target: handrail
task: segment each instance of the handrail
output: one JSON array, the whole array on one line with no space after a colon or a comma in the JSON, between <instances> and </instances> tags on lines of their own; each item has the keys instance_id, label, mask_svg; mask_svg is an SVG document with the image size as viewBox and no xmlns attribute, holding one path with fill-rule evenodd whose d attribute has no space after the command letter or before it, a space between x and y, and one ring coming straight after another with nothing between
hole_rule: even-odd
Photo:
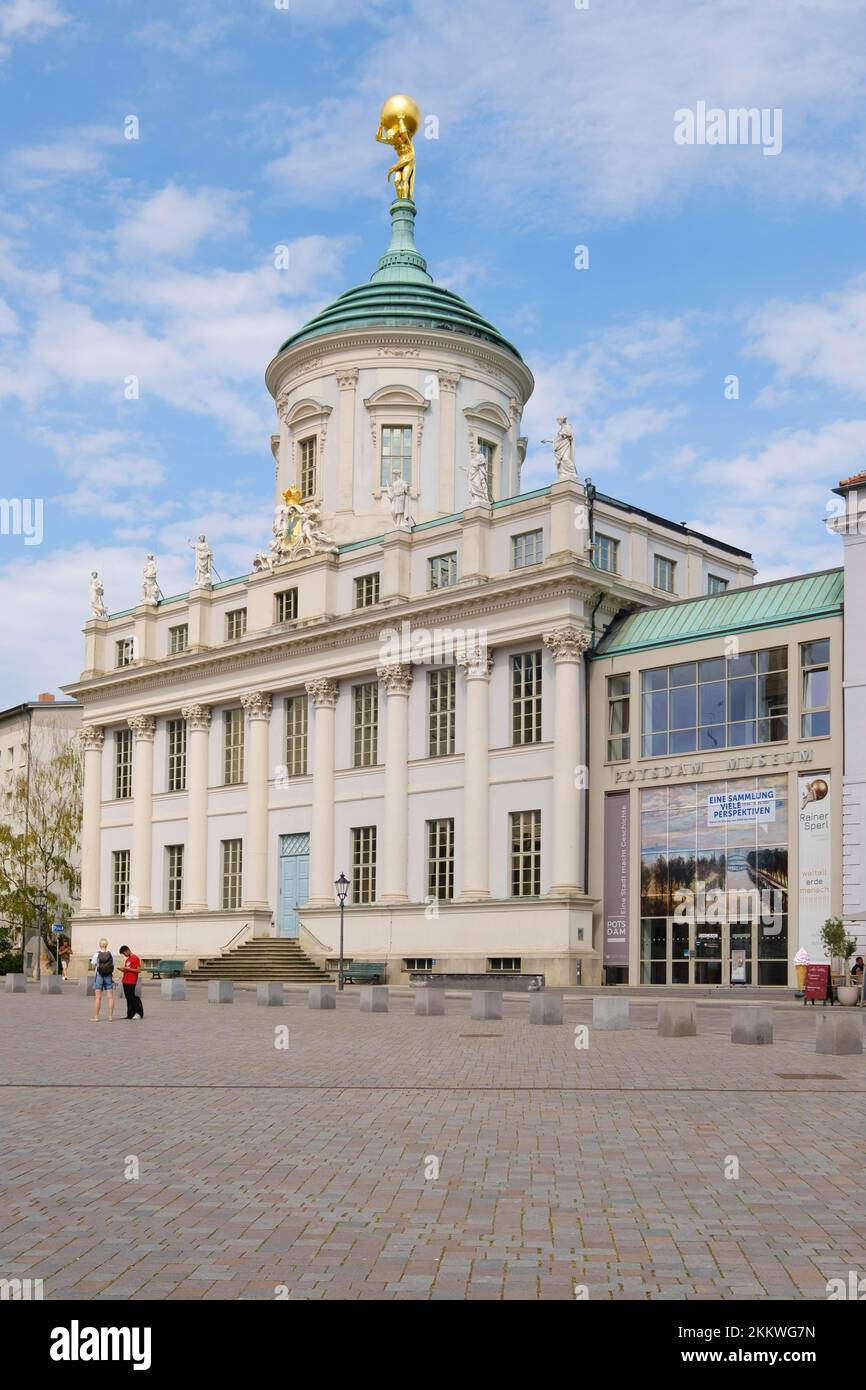
<instances>
[{"instance_id":1,"label":"handrail","mask_svg":"<svg viewBox=\"0 0 866 1390\"><path fill-rule=\"evenodd\" d=\"M251 926L251 922L247 922L239 929L226 945L221 948L221 952L229 950L234 942L241 933L247 930Z\"/></svg>"}]
</instances>

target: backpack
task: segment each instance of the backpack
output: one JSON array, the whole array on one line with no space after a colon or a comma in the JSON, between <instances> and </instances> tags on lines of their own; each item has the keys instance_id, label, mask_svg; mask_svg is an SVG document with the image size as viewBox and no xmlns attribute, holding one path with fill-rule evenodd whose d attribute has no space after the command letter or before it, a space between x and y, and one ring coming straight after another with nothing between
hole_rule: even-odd
<instances>
[{"instance_id":1,"label":"backpack","mask_svg":"<svg viewBox=\"0 0 866 1390\"><path fill-rule=\"evenodd\" d=\"M96 970L98 974L104 978L109 978L113 975L114 966L113 957L111 951L98 951Z\"/></svg>"}]
</instances>

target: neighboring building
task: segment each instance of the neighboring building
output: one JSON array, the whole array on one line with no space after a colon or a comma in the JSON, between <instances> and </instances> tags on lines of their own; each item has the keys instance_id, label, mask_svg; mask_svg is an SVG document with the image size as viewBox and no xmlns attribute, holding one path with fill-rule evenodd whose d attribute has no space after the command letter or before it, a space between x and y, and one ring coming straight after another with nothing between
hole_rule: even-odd
<instances>
[{"instance_id":1,"label":"neighboring building","mask_svg":"<svg viewBox=\"0 0 866 1390\"><path fill-rule=\"evenodd\" d=\"M866 475L866 470L841 482L835 491L843 500L843 508L830 525L842 537L847 592L857 597L845 607L844 703L845 712L845 743L842 902L842 914L851 935L857 940L861 952L866 954L866 615L862 598L866 591Z\"/></svg>"},{"instance_id":2,"label":"neighboring building","mask_svg":"<svg viewBox=\"0 0 866 1390\"><path fill-rule=\"evenodd\" d=\"M824 960L819 934L823 921L842 912L843 622L843 570L837 569L635 613L620 620L603 636L590 663L590 895L600 902L595 931L608 982L639 984L794 984L793 954L804 946L813 960Z\"/></svg>"},{"instance_id":3,"label":"neighboring building","mask_svg":"<svg viewBox=\"0 0 866 1390\"><path fill-rule=\"evenodd\" d=\"M8 796L21 777L27 782L34 763L48 761L75 736L81 724L82 706L75 700L56 700L53 694L43 693L34 701L22 703L0 712L0 818L19 832L24 830L24 824L15 814ZM0 917L0 924L7 926L7 922Z\"/></svg>"},{"instance_id":4,"label":"neighboring building","mask_svg":"<svg viewBox=\"0 0 866 1390\"><path fill-rule=\"evenodd\" d=\"M85 671L69 689L84 705L85 778L81 909L73 941L82 958L105 933L116 948L132 914L140 953L197 960L251 936L294 936L317 962L335 957L340 931L333 884L343 870L350 880L345 949L354 958L387 959L392 980L414 969L544 971L551 984L600 979L601 963L593 941L594 898L587 893L584 653L624 608L649 607L750 585L755 571L748 553L609 497L567 476L521 496L521 416L534 382L518 351L459 297L434 285L413 240L414 205L398 201L392 207L393 241L368 285L349 291L282 346L265 376L278 412L274 536L247 576L212 585L203 570L191 592L157 603L152 575L136 609L87 622Z\"/></svg>"}]
</instances>

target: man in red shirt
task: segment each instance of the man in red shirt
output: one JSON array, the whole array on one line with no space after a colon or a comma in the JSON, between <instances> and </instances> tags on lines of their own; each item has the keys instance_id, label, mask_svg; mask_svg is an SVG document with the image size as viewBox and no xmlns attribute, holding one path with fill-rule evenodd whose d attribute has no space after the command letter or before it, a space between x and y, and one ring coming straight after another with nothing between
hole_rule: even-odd
<instances>
[{"instance_id":1,"label":"man in red shirt","mask_svg":"<svg viewBox=\"0 0 866 1390\"><path fill-rule=\"evenodd\" d=\"M125 964L121 982L127 1002L127 1021L133 1020L138 1015L143 1021L144 1013L141 999L136 993L136 987L141 969L140 959L132 952L128 946L122 945L119 952L125 959Z\"/></svg>"}]
</instances>

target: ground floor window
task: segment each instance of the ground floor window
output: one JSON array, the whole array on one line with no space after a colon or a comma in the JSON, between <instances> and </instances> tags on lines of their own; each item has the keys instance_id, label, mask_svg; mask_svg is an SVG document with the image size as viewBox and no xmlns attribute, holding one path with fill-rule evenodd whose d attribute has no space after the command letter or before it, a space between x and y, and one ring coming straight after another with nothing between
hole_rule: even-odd
<instances>
[{"instance_id":1,"label":"ground floor window","mask_svg":"<svg viewBox=\"0 0 866 1390\"><path fill-rule=\"evenodd\" d=\"M788 802L786 777L732 779L642 790L640 808L641 888L640 919L640 984L726 984L736 979L746 984L785 985L788 979Z\"/></svg>"}]
</instances>

